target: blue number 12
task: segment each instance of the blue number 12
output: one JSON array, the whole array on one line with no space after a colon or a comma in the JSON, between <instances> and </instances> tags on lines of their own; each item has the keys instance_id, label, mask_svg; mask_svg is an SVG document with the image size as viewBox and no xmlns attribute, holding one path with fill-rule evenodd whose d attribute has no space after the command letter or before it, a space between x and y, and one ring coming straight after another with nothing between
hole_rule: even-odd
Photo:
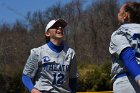
<instances>
[{"instance_id":1,"label":"blue number 12","mask_svg":"<svg viewBox=\"0 0 140 93\"><path fill-rule=\"evenodd\" d=\"M63 84L64 74L58 73L60 74L55 73L53 74L54 78L52 84Z\"/></svg>"}]
</instances>

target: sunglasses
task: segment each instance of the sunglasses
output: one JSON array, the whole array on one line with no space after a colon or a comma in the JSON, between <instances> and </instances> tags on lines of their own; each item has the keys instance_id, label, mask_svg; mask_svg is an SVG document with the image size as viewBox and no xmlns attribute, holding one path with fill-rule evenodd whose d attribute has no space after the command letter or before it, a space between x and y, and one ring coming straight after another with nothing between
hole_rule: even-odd
<instances>
[{"instance_id":1,"label":"sunglasses","mask_svg":"<svg viewBox=\"0 0 140 93\"><path fill-rule=\"evenodd\" d=\"M60 28L58 27L64 28L64 25L60 24L56 24L51 27L49 28L51 29L55 29Z\"/></svg>"}]
</instances>

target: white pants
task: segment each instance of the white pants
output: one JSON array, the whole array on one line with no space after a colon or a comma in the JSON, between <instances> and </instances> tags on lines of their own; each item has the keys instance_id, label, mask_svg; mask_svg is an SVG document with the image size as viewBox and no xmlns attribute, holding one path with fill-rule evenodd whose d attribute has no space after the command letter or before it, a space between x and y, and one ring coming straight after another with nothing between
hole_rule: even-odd
<instances>
[{"instance_id":1,"label":"white pants","mask_svg":"<svg viewBox=\"0 0 140 93\"><path fill-rule=\"evenodd\" d=\"M133 78L130 76L125 76L117 78L113 84L113 93L140 93L140 88L134 79L135 78Z\"/></svg>"}]
</instances>

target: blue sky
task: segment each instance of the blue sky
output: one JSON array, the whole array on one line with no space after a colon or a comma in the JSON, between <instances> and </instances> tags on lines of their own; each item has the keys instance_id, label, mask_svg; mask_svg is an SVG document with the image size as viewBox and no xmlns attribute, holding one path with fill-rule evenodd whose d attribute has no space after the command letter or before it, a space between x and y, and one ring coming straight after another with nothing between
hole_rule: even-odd
<instances>
[{"instance_id":1,"label":"blue sky","mask_svg":"<svg viewBox=\"0 0 140 93\"><path fill-rule=\"evenodd\" d=\"M37 10L43 11L47 9L45 8L48 8L57 3L60 1L63 4L65 4L69 2L71 0L0 0L0 24L4 23L5 22L10 23L14 23L17 19L20 20L24 19L25 15L26 17L27 12L31 12L31 13L35 11L39 11Z\"/></svg>"},{"instance_id":2,"label":"blue sky","mask_svg":"<svg viewBox=\"0 0 140 93\"><path fill-rule=\"evenodd\" d=\"M48 8L54 5L59 2L62 4L65 4L70 2L72 0L0 0L0 24L2 24L6 22L7 23L13 23L17 20L23 20L24 18L27 14L29 12L33 13L34 12L39 10L40 11L44 11ZM84 6L85 5L91 4L92 1L95 1L93 0L84 0L85 2ZM120 0L121 2L125 0Z\"/></svg>"},{"instance_id":3,"label":"blue sky","mask_svg":"<svg viewBox=\"0 0 140 93\"><path fill-rule=\"evenodd\" d=\"M27 14L27 12L31 12L32 13L39 10L42 11L43 11L55 4L59 2L62 2L60 3L65 4L71 1L72 0L0 0L0 24L2 24L6 22L7 23L13 23L17 20L23 20L24 18ZM84 0L87 2L91 2L93 0Z\"/></svg>"}]
</instances>

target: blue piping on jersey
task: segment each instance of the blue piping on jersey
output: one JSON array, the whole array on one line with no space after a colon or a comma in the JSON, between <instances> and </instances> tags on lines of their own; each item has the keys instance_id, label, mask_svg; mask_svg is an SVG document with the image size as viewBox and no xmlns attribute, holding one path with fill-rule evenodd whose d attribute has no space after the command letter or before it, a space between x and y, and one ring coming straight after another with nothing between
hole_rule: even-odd
<instances>
[{"instance_id":1,"label":"blue piping on jersey","mask_svg":"<svg viewBox=\"0 0 140 93\"><path fill-rule=\"evenodd\" d=\"M54 45L51 41L47 43L50 49L58 53L62 51L64 47L63 41L59 46Z\"/></svg>"},{"instance_id":2,"label":"blue piping on jersey","mask_svg":"<svg viewBox=\"0 0 140 93\"><path fill-rule=\"evenodd\" d=\"M136 79L136 76L138 80L139 78L140 80L140 78L137 77L138 76L140 75L140 67L137 62L135 57L135 53L133 52L132 48L128 47L129 48L126 48L121 52L120 57L122 60L129 73Z\"/></svg>"},{"instance_id":3,"label":"blue piping on jersey","mask_svg":"<svg viewBox=\"0 0 140 93\"><path fill-rule=\"evenodd\" d=\"M31 91L34 87L31 79L29 76L22 74L22 81L26 88L31 92Z\"/></svg>"}]
</instances>

